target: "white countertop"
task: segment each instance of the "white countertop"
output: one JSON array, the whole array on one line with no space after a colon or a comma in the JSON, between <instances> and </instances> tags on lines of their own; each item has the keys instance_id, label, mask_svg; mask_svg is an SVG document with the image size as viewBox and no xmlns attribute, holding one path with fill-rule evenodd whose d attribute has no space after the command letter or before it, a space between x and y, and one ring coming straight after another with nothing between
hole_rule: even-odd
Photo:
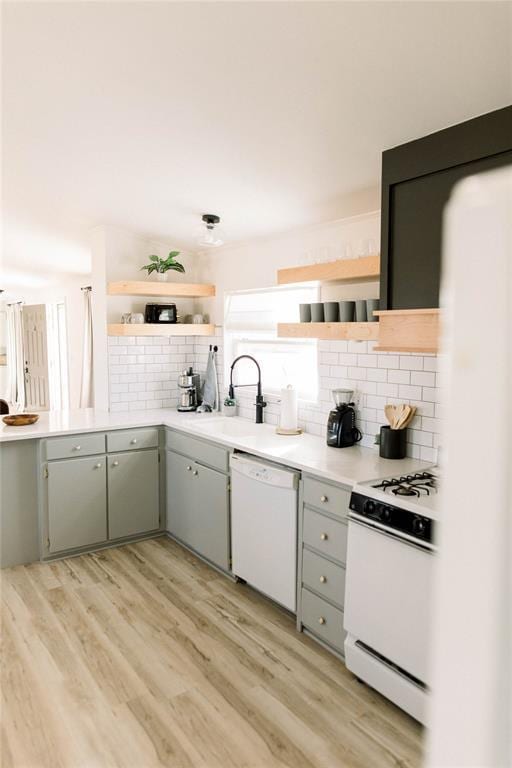
<instances>
[{"instance_id":1,"label":"white countertop","mask_svg":"<svg viewBox=\"0 0 512 768\"><path fill-rule=\"evenodd\" d=\"M358 482L399 474L399 476L430 465L415 459L389 460L380 458L376 450L357 446L339 449L326 446L325 438L307 434L296 436L277 436L274 425L257 425L247 420L236 417L226 418L219 414L179 413L175 410L163 409L133 413L112 413L90 409L42 412L37 423L24 427L11 427L0 424L0 442L43 438L71 434L149 426L167 426L270 460L344 484L351 486Z\"/></svg>"}]
</instances>

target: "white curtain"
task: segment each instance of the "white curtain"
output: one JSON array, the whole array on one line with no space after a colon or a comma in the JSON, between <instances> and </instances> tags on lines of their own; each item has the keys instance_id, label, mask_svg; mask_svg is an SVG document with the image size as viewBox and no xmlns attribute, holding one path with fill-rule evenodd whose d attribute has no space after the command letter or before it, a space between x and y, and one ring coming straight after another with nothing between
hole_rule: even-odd
<instances>
[{"instance_id":1,"label":"white curtain","mask_svg":"<svg viewBox=\"0 0 512 768\"><path fill-rule=\"evenodd\" d=\"M84 305L84 326L83 341L82 364L82 377L81 381L80 408L88 408L93 407L94 398L93 393L93 337L91 291L90 287L83 289Z\"/></svg>"},{"instance_id":2,"label":"white curtain","mask_svg":"<svg viewBox=\"0 0 512 768\"><path fill-rule=\"evenodd\" d=\"M16 411L21 412L25 406L24 352L23 343L22 308L20 303L7 305L7 354L8 376L8 399L10 404Z\"/></svg>"}]
</instances>

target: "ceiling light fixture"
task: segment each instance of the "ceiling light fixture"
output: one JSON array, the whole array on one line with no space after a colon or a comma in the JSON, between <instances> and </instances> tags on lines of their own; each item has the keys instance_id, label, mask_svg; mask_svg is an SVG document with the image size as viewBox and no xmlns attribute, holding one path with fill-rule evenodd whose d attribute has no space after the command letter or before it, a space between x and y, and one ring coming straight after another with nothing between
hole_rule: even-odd
<instances>
[{"instance_id":1,"label":"ceiling light fixture","mask_svg":"<svg viewBox=\"0 0 512 768\"><path fill-rule=\"evenodd\" d=\"M220 221L220 217L213 214L203 214L202 219L203 225L198 240L198 245L205 247L218 247L224 244L222 231L216 228Z\"/></svg>"}]
</instances>

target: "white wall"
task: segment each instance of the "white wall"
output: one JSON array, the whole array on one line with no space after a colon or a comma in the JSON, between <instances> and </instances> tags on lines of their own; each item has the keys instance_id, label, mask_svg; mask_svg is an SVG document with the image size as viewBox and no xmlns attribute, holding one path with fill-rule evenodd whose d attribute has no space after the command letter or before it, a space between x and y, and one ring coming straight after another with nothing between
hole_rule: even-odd
<instances>
[{"instance_id":1,"label":"white wall","mask_svg":"<svg viewBox=\"0 0 512 768\"><path fill-rule=\"evenodd\" d=\"M380 212L376 211L358 216L317 225L268 238L261 238L242 244L207 250L198 254L198 279L202 282L214 282L217 289L215 298L205 300L204 305L211 316L212 322L221 325L223 321L223 309L224 293L228 291L268 287L277 285L277 269L296 266L302 263L309 263L358 254L359 241L371 239L379 246L380 242ZM328 300L335 295L341 298L376 297L380 294L377 281L370 283L339 286L325 290L321 297Z\"/></svg>"},{"instance_id":2,"label":"white wall","mask_svg":"<svg viewBox=\"0 0 512 768\"><path fill-rule=\"evenodd\" d=\"M144 312L146 302L176 303L179 315L185 316L195 311L196 303L193 299L176 299L164 297L107 296L107 282L126 280L155 280L154 273L149 279L141 267L149 262L149 257L152 253L165 258L171 250L181 250L172 241L165 243L114 226L98 226L91 231L93 328L94 336L94 378L95 408L120 410L118 396L126 383L130 395L135 391L141 392L141 388L133 385L144 383L144 378L138 380L135 370L117 370L118 363L109 364L109 345L107 337L107 323L120 323L123 314L127 312ZM185 273L169 272L168 282L197 282L197 260L194 255L181 251L178 259L185 267ZM159 341L159 337L149 338L127 337L118 341L122 351L139 341L138 358L143 357L146 348ZM180 354L176 347L169 346L169 339L160 339L160 346L164 341L168 352ZM143 362L131 361L125 364L139 366L138 373L145 374L152 371L142 370ZM110 345L110 356L117 357L112 348L117 344L114 340ZM128 379L121 381L117 378L122 372ZM156 400L154 396L148 394L146 401ZM158 398L162 402L169 399L170 395ZM158 365L148 359L148 366ZM123 403L131 401L129 396ZM178 373L173 371L175 380Z\"/></svg>"}]
</instances>

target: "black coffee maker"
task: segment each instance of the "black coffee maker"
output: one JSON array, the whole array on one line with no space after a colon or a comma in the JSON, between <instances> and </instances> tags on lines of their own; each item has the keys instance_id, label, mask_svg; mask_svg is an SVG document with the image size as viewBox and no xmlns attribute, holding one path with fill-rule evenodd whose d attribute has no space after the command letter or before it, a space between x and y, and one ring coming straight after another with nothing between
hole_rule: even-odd
<instances>
[{"instance_id":1,"label":"black coffee maker","mask_svg":"<svg viewBox=\"0 0 512 768\"><path fill-rule=\"evenodd\" d=\"M354 403L352 402L353 394L353 390L343 389L335 389L332 392L336 408L330 411L327 424L327 445L340 448L353 446L354 444L362 439L362 435L355 425L355 414Z\"/></svg>"}]
</instances>

